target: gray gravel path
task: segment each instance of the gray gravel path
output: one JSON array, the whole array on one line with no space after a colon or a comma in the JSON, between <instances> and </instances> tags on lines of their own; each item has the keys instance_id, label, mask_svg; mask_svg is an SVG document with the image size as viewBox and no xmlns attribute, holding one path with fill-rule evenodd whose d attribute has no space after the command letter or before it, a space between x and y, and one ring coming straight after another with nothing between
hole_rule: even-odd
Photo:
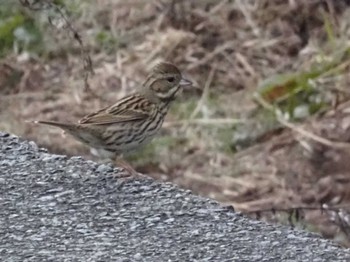
<instances>
[{"instance_id":1,"label":"gray gravel path","mask_svg":"<svg viewBox=\"0 0 350 262\"><path fill-rule=\"evenodd\" d=\"M279 226L270 225L246 218L220 205L214 201L196 196L171 184L157 182L150 179L127 180L120 177L118 170L111 167L84 160L78 157L68 158L64 156L48 154L46 150L40 149L32 142L22 141L16 137L0 132L0 261L233 261L350 261L350 251L336 246L329 241L322 239L316 235Z\"/></svg>"}]
</instances>

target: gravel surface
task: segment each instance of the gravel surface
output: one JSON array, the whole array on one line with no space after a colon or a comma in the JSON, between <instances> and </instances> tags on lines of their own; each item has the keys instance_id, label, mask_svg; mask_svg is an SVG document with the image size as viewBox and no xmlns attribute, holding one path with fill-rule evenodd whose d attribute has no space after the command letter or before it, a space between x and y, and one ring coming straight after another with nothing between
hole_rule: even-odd
<instances>
[{"instance_id":1,"label":"gravel surface","mask_svg":"<svg viewBox=\"0 0 350 262\"><path fill-rule=\"evenodd\" d=\"M0 132L0 261L165 261L319 261L350 261L350 250L341 248L329 241L321 239L317 235L248 219L228 208L221 206L215 201L199 197L168 183L160 183L150 179L123 179L119 170L107 165L101 165L77 157L69 158L65 156L48 154L46 150L38 148L33 142L22 141L16 137Z\"/></svg>"}]
</instances>

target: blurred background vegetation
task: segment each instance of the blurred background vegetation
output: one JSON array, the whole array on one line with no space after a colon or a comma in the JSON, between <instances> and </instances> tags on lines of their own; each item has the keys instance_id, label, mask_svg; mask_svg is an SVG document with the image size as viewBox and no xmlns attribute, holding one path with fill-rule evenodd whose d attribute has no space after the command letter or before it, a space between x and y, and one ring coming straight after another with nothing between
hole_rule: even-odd
<instances>
[{"instance_id":1,"label":"blurred background vegetation","mask_svg":"<svg viewBox=\"0 0 350 262\"><path fill-rule=\"evenodd\" d=\"M198 194L210 197L252 216L258 216L270 221L297 224L350 247L349 219L350 185L349 143L350 139L349 70L350 2L345 0L334 1L324 0L262 0L258 1L228 0L201 0L195 1L175 0L56 0L2 0L0 7L0 130L10 132L32 140L56 154L81 155L88 159L94 159L87 148L69 137L62 138L60 130L27 124L24 120L39 119L75 121L87 113L112 103L133 90L135 86L141 84L150 67L162 60L168 60L178 65L187 77L195 83L196 87L183 93L172 108L160 136L144 149L128 158L137 170L160 180L171 181ZM89 57L92 62L93 75L86 61Z\"/></svg>"}]
</instances>

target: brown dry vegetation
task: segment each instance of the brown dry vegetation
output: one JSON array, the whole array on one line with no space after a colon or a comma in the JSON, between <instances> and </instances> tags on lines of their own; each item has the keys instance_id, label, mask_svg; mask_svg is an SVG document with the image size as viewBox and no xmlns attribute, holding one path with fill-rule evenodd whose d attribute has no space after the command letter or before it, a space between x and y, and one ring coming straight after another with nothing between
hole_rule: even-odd
<instances>
[{"instance_id":1,"label":"brown dry vegetation","mask_svg":"<svg viewBox=\"0 0 350 262\"><path fill-rule=\"evenodd\" d=\"M171 181L200 195L207 196L247 213L262 209L329 206L350 204L350 144L350 123L348 58L334 66L331 73L325 73L313 81L315 89L325 106L320 111L293 124L277 121L274 114L254 101L253 96L262 80L280 73L298 73L310 70L313 65L329 59L336 50L349 47L350 13L349 1L293 0L229 1L206 0L200 1L137 0L127 1L105 0L87 1L65 1L71 23L81 35L85 45L89 48L95 74L88 79L92 92L84 90L83 71L80 48L64 27L47 25L45 10L33 11L19 5L20 11L40 21L44 46L39 54L11 49L6 52L0 63L0 130L7 131L35 141L41 146L49 148L50 152L71 155L80 155L93 160L88 149L70 137L62 138L60 130L28 124L24 120L39 119L75 121L87 113L109 104L133 90L134 86L141 83L150 67L161 60L173 61L198 87L183 93L172 108L160 136L144 149L129 158L135 169L160 180ZM330 220L340 219L336 212L304 211L303 225L349 246L349 241L338 225ZM279 222L287 222L288 214L272 216ZM305 98L302 92L297 104ZM271 213L262 216L271 219ZM346 215L340 215L346 221Z\"/></svg>"}]
</instances>

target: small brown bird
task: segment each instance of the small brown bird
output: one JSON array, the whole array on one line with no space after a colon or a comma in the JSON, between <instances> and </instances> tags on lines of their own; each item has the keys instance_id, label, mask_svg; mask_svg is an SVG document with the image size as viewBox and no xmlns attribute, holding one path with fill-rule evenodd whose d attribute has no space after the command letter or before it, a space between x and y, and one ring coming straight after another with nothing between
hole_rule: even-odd
<instances>
[{"instance_id":1,"label":"small brown bird","mask_svg":"<svg viewBox=\"0 0 350 262\"><path fill-rule=\"evenodd\" d=\"M124 154L137 149L149 142L156 134L162 125L171 103L175 98L177 92L184 86L188 86L193 83L183 78L178 68L174 64L163 62L154 67L144 83L136 92L121 99L114 104L83 117L78 123L66 123L46 121L33 121L36 123L54 126L62 129L78 140L91 147L100 156L111 159L116 157L120 157ZM133 173L136 172L124 162L125 168Z\"/></svg>"}]
</instances>

